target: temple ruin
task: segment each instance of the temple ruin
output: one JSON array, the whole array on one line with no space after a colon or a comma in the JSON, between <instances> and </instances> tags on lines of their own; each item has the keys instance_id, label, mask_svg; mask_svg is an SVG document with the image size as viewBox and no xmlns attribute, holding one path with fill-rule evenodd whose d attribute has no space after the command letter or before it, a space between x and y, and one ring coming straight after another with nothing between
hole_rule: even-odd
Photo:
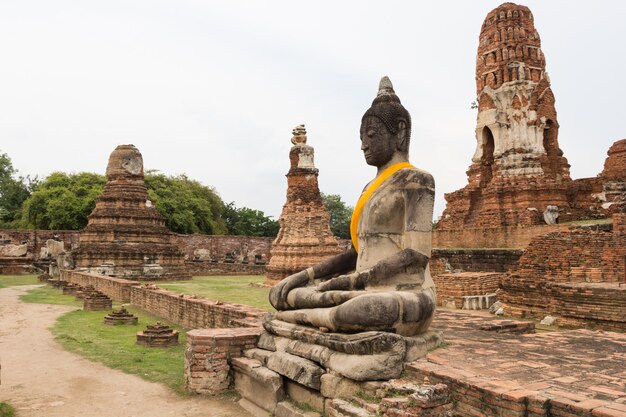
<instances>
[{"instance_id":1,"label":"temple ruin","mask_svg":"<svg viewBox=\"0 0 626 417\"><path fill-rule=\"evenodd\" d=\"M270 262L267 266L266 281L270 283L278 281L296 272L308 267L342 251L337 240L331 231L329 223L330 217L321 197L318 184L318 170L314 164L314 148L307 144L307 137L304 125L300 125L293 129L292 146L289 154L291 167L287 175L288 188L286 201L279 219L280 229L278 234L272 245Z\"/></svg>"},{"instance_id":2,"label":"temple ruin","mask_svg":"<svg viewBox=\"0 0 626 417\"><path fill-rule=\"evenodd\" d=\"M77 270L138 280L171 279L183 279L191 277L185 268L183 253L176 244L176 236L166 228L165 221L149 199L144 181L143 160L141 154L134 145L120 145L111 153L106 172L107 181L102 195L97 199L95 208L88 218L88 224L80 234L78 250L74 251L75 265Z\"/></svg>"}]
</instances>

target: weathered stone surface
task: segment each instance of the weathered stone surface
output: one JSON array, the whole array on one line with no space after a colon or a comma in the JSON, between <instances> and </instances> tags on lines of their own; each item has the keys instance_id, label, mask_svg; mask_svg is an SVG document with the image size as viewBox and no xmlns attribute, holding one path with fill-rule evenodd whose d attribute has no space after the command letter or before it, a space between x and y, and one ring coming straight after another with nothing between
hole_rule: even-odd
<instances>
[{"instance_id":1,"label":"weathered stone surface","mask_svg":"<svg viewBox=\"0 0 626 417\"><path fill-rule=\"evenodd\" d=\"M243 352L244 356L245 357L251 359L258 360L261 364L265 365L271 353L270 351L257 348L252 348L254 349L248 349Z\"/></svg>"},{"instance_id":2,"label":"weathered stone surface","mask_svg":"<svg viewBox=\"0 0 626 417\"><path fill-rule=\"evenodd\" d=\"M279 403L276 409L275 417L321 417L321 414L313 411L307 410L306 411L299 408L295 405L289 402L286 401Z\"/></svg>"},{"instance_id":3,"label":"weathered stone surface","mask_svg":"<svg viewBox=\"0 0 626 417\"><path fill-rule=\"evenodd\" d=\"M403 370L403 366L405 362L418 359L441 342L441 337L439 333L430 332L414 337L403 337L395 334L383 332L368 332L352 334L324 333L308 327L273 320L266 322L266 330L282 334L274 339L274 345L278 353L285 352L317 363L327 370L356 381L370 381L390 379L399 377Z\"/></svg>"},{"instance_id":4,"label":"weathered stone surface","mask_svg":"<svg viewBox=\"0 0 626 417\"><path fill-rule=\"evenodd\" d=\"M316 391L292 381L286 380L285 385L286 392L289 398L299 404L306 404L319 412L324 412L324 396L320 394L320 391Z\"/></svg>"},{"instance_id":5,"label":"weathered stone surface","mask_svg":"<svg viewBox=\"0 0 626 417\"><path fill-rule=\"evenodd\" d=\"M373 396L383 383L374 381L362 382L357 381L332 373L327 373L321 376L321 385L320 392L324 397L333 399L335 398L350 399L360 392L368 395Z\"/></svg>"},{"instance_id":6,"label":"weathered stone surface","mask_svg":"<svg viewBox=\"0 0 626 417\"><path fill-rule=\"evenodd\" d=\"M320 389L320 377L325 372L322 368L311 361L285 352L274 352L269 357L266 365L268 368L297 382L308 387L318 390Z\"/></svg>"},{"instance_id":7,"label":"weathered stone surface","mask_svg":"<svg viewBox=\"0 0 626 417\"><path fill-rule=\"evenodd\" d=\"M233 358L230 363L234 372L234 386L241 396L261 408L269 412L274 412L278 402L283 400L285 395L281 376L277 373L263 366L258 360L246 358Z\"/></svg>"},{"instance_id":8,"label":"weathered stone surface","mask_svg":"<svg viewBox=\"0 0 626 417\"><path fill-rule=\"evenodd\" d=\"M176 244L176 236L165 227L165 221L149 199L144 181L143 162L140 152L132 145L120 145L111 154L106 172L107 180L103 193L96 201L96 206L89 216L88 224L80 234L79 248L74 252L77 269L89 272L132 279L178 279L191 278L185 269L183 254Z\"/></svg>"},{"instance_id":9,"label":"weathered stone surface","mask_svg":"<svg viewBox=\"0 0 626 417\"><path fill-rule=\"evenodd\" d=\"M28 245L26 244L17 245L11 244L0 245L0 257L22 257L27 255L28 249Z\"/></svg>"},{"instance_id":10,"label":"weathered stone surface","mask_svg":"<svg viewBox=\"0 0 626 417\"><path fill-rule=\"evenodd\" d=\"M271 249L271 259L267 266L266 281L270 283L274 283L296 272L311 266L331 256L341 252L341 248L330 230L330 216L323 203L318 184L318 170L314 165L314 148L307 144L306 129L301 125L293 129L292 147L290 153L291 167L287 175L288 185L286 201L279 219L280 229Z\"/></svg>"}]
</instances>

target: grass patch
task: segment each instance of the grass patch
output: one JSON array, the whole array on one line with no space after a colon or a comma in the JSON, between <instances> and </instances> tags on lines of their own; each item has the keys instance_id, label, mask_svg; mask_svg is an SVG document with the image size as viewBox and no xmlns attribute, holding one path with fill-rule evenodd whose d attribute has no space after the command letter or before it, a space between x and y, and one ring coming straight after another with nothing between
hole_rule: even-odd
<instances>
[{"instance_id":1,"label":"grass patch","mask_svg":"<svg viewBox=\"0 0 626 417\"><path fill-rule=\"evenodd\" d=\"M0 402L0 417L11 417L15 416L15 409L9 404L5 402Z\"/></svg>"},{"instance_id":2,"label":"grass patch","mask_svg":"<svg viewBox=\"0 0 626 417\"><path fill-rule=\"evenodd\" d=\"M72 295L63 295L61 290L53 287L50 285L45 285L32 289L20 296L20 300L27 303L48 304L56 304L82 307L83 303L82 301L75 301L75 297Z\"/></svg>"},{"instance_id":3,"label":"grass patch","mask_svg":"<svg viewBox=\"0 0 626 417\"><path fill-rule=\"evenodd\" d=\"M30 285L38 284L37 275L0 275L0 288L4 288L13 286Z\"/></svg>"},{"instance_id":4,"label":"grass patch","mask_svg":"<svg viewBox=\"0 0 626 417\"><path fill-rule=\"evenodd\" d=\"M579 220L567 222L561 224L582 226L600 224L611 224L612 222L612 218L604 218L602 219L593 219Z\"/></svg>"},{"instance_id":5,"label":"grass patch","mask_svg":"<svg viewBox=\"0 0 626 417\"><path fill-rule=\"evenodd\" d=\"M194 277L193 280L179 281L175 281L164 283L156 283L160 287L172 291L191 295L192 294L209 299L218 300L225 302L244 304L264 310L269 311L275 311L268 301L269 288L254 286L264 281L264 276L203 276L201 277Z\"/></svg>"},{"instance_id":6,"label":"grass patch","mask_svg":"<svg viewBox=\"0 0 626 417\"><path fill-rule=\"evenodd\" d=\"M51 330L56 339L66 350L79 354L84 357L103 364L108 367L120 370L127 373L136 375L148 381L162 383L172 389L179 394L185 394L184 387L184 365L185 333L183 328L167 322L142 310L128 305L127 310L139 317L139 325L127 325L109 326L102 323L107 311L85 311L79 310L67 313L60 317ZM136 332L143 330L147 324L152 324L160 321L179 331L179 345L166 348L149 348L136 345Z\"/></svg>"}]
</instances>

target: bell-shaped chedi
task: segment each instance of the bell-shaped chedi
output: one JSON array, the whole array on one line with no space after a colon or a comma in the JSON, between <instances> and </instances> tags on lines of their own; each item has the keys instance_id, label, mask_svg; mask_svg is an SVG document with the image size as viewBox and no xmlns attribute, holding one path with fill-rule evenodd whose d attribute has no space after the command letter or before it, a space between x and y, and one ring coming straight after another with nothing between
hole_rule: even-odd
<instances>
[{"instance_id":1,"label":"bell-shaped chedi","mask_svg":"<svg viewBox=\"0 0 626 417\"><path fill-rule=\"evenodd\" d=\"M271 283L276 282L294 273L316 264L325 259L341 252L337 239L333 235L330 229L330 216L322 200L318 184L318 170L314 165L314 149L307 142L306 131L304 125L300 125L293 129L292 146L289 154L291 167L287 175L288 187L286 201L279 219L280 229L271 249L271 258L266 270L266 282Z\"/></svg>"},{"instance_id":2,"label":"bell-shaped chedi","mask_svg":"<svg viewBox=\"0 0 626 417\"><path fill-rule=\"evenodd\" d=\"M468 173L469 184L462 189L446 195L447 207L438 225L440 229L538 224L543 222L541 214L550 206L568 207L567 189L571 182L568 163L558 144L558 124L554 97L545 68L546 64L539 35L534 26L532 13L527 7L505 2L488 14L481 28L477 58L476 75L478 110L476 133L477 146Z\"/></svg>"},{"instance_id":3,"label":"bell-shaped chedi","mask_svg":"<svg viewBox=\"0 0 626 417\"><path fill-rule=\"evenodd\" d=\"M175 235L166 228L164 218L157 211L149 199L144 181L143 160L141 154L134 145L120 145L110 155L106 173L107 180L103 193L96 201L96 206L88 218L88 225L80 232L79 247L74 254L76 269L113 276L140 280L163 279L180 279L191 278L185 269L184 256L177 245Z\"/></svg>"}]
</instances>

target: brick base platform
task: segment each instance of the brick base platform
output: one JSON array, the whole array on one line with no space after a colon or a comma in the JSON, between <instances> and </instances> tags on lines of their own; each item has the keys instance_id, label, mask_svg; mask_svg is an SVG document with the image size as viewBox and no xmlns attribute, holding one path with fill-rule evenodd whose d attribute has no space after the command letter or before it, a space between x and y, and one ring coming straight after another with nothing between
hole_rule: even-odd
<instances>
[{"instance_id":1,"label":"brick base platform","mask_svg":"<svg viewBox=\"0 0 626 417\"><path fill-rule=\"evenodd\" d=\"M433 323L434 329L443 330L450 346L430 352L424 359L414 362L407 367L407 374L419 380L427 376L431 383L444 383L450 388L455 407L455 415L466 416L514 416L609 417L626 416L626 335L619 333L577 330L529 334L505 334L479 330L499 322L489 317L484 317L452 312L438 312Z\"/></svg>"},{"instance_id":2,"label":"brick base platform","mask_svg":"<svg viewBox=\"0 0 626 417\"><path fill-rule=\"evenodd\" d=\"M490 272L461 272L457 273L446 273L434 276L433 277L437 293L437 304L448 308L467 309L472 309L489 308L491 303L496 300L493 296L493 301L485 302L480 306L476 308L472 308L468 302L467 297L485 296L488 294L494 294L498 288L499 283L504 273Z\"/></svg>"}]
</instances>

